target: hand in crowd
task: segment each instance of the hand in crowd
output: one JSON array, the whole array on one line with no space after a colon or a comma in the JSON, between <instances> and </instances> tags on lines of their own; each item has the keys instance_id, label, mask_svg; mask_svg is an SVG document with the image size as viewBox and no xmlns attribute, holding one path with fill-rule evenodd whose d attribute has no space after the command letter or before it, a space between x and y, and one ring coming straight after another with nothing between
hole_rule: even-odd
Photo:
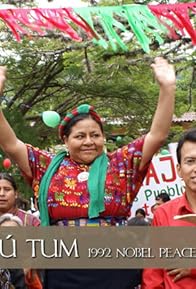
<instances>
[{"instance_id":1,"label":"hand in crowd","mask_svg":"<svg viewBox=\"0 0 196 289\"><path fill-rule=\"evenodd\" d=\"M191 276L191 269L185 268L179 268L175 269L166 270L168 271L168 275L170 276L174 276L174 277L173 281L176 282L185 277Z\"/></svg>"}]
</instances>

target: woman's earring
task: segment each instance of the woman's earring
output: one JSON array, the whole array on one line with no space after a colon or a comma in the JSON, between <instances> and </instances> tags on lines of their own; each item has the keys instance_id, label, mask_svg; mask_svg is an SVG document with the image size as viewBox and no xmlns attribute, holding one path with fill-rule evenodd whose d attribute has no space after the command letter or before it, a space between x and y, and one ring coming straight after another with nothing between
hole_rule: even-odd
<instances>
[{"instance_id":1,"label":"woman's earring","mask_svg":"<svg viewBox=\"0 0 196 289\"><path fill-rule=\"evenodd\" d=\"M69 151L67 146L65 146L66 155L69 156Z\"/></svg>"},{"instance_id":2,"label":"woman's earring","mask_svg":"<svg viewBox=\"0 0 196 289\"><path fill-rule=\"evenodd\" d=\"M66 155L69 156L69 152L68 147L66 144L66 141L65 143L66 136L64 134L63 138L65 149Z\"/></svg>"}]
</instances>

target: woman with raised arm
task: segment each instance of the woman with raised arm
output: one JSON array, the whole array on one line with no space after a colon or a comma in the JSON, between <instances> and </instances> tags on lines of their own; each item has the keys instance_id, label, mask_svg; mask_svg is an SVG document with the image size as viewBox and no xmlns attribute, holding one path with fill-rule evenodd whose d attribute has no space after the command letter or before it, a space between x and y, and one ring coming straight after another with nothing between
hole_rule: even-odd
<instances>
[{"instance_id":1,"label":"woman with raised arm","mask_svg":"<svg viewBox=\"0 0 196 289\"><path fill-rule=\"evenodd\" d=\"M59 134L62 141L66 146L69 154L62 152L56 156L48 151L41 150L19 140L5 118L1 111L0 116L0 146L18 165L31 184L34 191L39 187L39 206L42 225L89 226L92 222L98 226L121 226L125 225L131 204L139 190L152 158L167 138L173 115L175 90L175 75L174 68L165 59L158 57L151 66L160 87L159 100L150 130L147 134L139 138L108 155L104 151L104 135L102 123L100 117L92 106L84 104L76 108L66 115L59 127ZM137 277L137 270L79 270L46 270L45 279L45 289L109 289L107 288L118 289L134 288L138 283ZM0 87L2 93L6 75L6 68L0 67Z\"/></svg>"}]
</instances>

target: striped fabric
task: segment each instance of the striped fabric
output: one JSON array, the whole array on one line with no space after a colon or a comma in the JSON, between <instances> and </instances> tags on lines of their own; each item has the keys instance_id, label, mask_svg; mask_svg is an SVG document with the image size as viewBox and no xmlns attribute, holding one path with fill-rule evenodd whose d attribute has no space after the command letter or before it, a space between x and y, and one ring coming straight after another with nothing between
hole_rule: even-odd
<instances>
[{"instance_id":1,"label":"striped fabric","mask_svg":"<svg viewBox=\"0 0 196 289\"><path fill-rule=\"evenodd\" d=\"M76 116L80 114L89 114L93 116L99 123L101 123L101 119L99 115L98 115L94 109L94 107L87 104L83 104L72 110L71 113L67 113L63 120L61 122L58 129L59 133L59 137L62 141L63 139L64 133L64 129L65 127L69 122L72 119Z\"/></svg>"}]
</instances>

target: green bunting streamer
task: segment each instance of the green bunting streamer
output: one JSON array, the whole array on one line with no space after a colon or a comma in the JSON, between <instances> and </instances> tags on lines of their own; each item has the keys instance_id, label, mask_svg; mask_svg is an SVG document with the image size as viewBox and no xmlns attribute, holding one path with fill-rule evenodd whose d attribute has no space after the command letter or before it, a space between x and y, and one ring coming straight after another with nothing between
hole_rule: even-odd
<instances>
[{"instance_id":1,"label":"green bunting streamer","mask_svg":"<svg viewBox=\"0 0 196 289\"><path fill-rule=\"evenodd\" d=\"M119 31L124 32L130 33L127 27L129 25L132 31L135 35L139 43L142 47L145 52L149 52L150 50L149 46L154 38L161 45L164 41L160 34L162 33L166 34L167 30L165 26L159 23L158 19L151 13L147 6L143 5L135 5L129 5L109 7L94 7L82 8L74 9L75 12L88 23L98 36L98 40L94 38L94 42L106 48L110 45L115 52L119 47L123 50L127 52L128 48L122 39L119 35ZM98 22L98 23L102 28L107 38L108 39L103 38L100 32L98 32L98 28L95 28L94 22Z\"/></svg>"}]
</instances>

